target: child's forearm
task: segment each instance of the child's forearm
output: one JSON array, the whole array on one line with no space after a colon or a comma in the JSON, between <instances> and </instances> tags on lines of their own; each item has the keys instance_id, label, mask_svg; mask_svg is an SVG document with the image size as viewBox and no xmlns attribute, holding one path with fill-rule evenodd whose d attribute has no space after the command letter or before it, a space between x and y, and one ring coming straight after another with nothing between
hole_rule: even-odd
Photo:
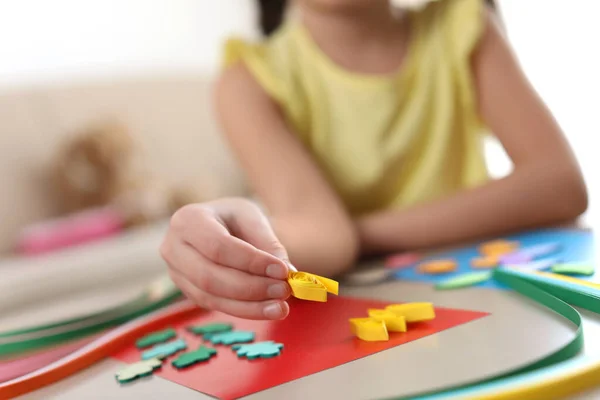
<instances>
[{"instance_id":1,"label":"child's forearm","mask_svg":"<svg viewBox=\"0 0 600 400\"><path fill-rule=\"evenodd\" d=\"M356 222L362 253L378 253L447 245L482 237L504 234L511 231L556 223L576 218L584 212L587 207L587 195L585 187L577 171L570 167L546 163L538 165L524 166L507 177L432 203L403 210L378 212L359 219Z\"/></svg>"},{"instance_id":2,"label":"child's forearm","mask_svg":"<svg viewBox=\"0 0 600 400\"><path fill-rule=\"evenodd\" d=\"M288 252L290 260L298 270L331 277L338 275L354 265L359 252L358 238L351 220L345 221L339 221L324 217L318 218L313 216L290 215L271 218L271 222L278 237Z\"/></svg>"}]
</instances>

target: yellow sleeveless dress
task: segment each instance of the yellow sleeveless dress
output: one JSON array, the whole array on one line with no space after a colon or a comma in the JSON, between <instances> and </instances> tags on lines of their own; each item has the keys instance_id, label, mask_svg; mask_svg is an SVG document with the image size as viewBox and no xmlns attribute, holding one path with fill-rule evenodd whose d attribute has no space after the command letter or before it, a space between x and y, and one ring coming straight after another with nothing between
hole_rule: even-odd
<instances>
[{"instance_id":1,"label":"yellow sleeveless dress","mask_svg":"<svg viewBox=\"0 0 600 400\"><path fill-rule=\"evenodd\" d=\"M342 69L324 54L299 22L289 21L272 36L260 43L250 43L237 39L230 39L225 48L225 67L242 61L266 92L279 104L291 126L312 155L353 215L358 215L378 210L403 207L433 200L465 188L480 184L488 179L482 144L484 127L478 115L470 58L483 30L483 0L440 0L430 4L423 10L411 14L411 37L405 62L397 73L387 76L359 74Z\"/></svg>"}]
</instances>

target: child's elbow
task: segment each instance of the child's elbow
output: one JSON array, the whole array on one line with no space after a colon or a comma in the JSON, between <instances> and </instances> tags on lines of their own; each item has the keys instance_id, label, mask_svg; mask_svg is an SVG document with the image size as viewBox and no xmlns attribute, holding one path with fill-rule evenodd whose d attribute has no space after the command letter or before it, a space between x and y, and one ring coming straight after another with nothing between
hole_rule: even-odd
<instances>
[{"instance_id":1,"label":"child's elbow","mask_svg":"<svg viewBox=\"0 0 600 400\"><path fill-rule=\"evenodd\" d=\"M359 256L359 241L353 227L349 226L339 230L334 235L329 243L331 247L331 258L327 267L330 276L339 276L346 272L353 267L354 267Z\"/></svg>"},{"instance_id":2,"label":"child's elbow","mask_svg":"<svg viewBox=\"0 0 600 400\"><path fill-rule=\"evenodd\" d=\"M560 185L557 186L561 189L557 193L557 203L559 212L561 217L566 220L571 220L576 219L585 213L589 206L589 197L586 184L580 171L573 167L570 171L562 175Z\"/></svg>"}]
</instances>

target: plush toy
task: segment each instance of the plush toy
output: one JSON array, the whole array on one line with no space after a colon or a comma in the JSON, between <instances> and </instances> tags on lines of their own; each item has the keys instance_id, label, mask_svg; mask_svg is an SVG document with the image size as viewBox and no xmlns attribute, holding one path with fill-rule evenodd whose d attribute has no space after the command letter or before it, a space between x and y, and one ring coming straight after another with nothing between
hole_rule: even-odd
<instances>
[{"instance_id":1,"label":"plush toy","mask_svg":"<svg viewBox=\"0 0 600 400\"><path fill-rule=\"evenodd\" d=\"M186 204L201 201L200 196L193 190L176 189L152 177L145 177L136 166L136 159L138 155L135 144L127 128L123 124L109 122L93 126L87 131L70 138L60 152L56 163L55 174L57 184L65 212L72 213L94 208L111 207L119 211L124 216L127 226L134 226L170 216L175 211Z\"/></svg>"}]
</instances>

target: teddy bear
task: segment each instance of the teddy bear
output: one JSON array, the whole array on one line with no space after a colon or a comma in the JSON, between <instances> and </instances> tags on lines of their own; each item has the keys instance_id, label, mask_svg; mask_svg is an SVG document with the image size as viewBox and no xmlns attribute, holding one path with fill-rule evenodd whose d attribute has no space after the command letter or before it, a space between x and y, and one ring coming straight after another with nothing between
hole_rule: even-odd
<instances>
[{"instance_id":1,"label":"teddy bear","mask_svg":"<svg viewBox=\"0 0 600 400\"><path fill-rule=\"evenodd\" d=\"M54 172L56 184L65 213L73 213L89 209L111 206L119 211L126 221L126 226L136 226L167 217L186 204L201 201L199 194L194 189L175 188L151 176L146 176L137 169L138 153L133 139L125 124L113 121L93 125L84 132L71 136L60 150L55 165Z\"/></svg>"}]
</instances>

